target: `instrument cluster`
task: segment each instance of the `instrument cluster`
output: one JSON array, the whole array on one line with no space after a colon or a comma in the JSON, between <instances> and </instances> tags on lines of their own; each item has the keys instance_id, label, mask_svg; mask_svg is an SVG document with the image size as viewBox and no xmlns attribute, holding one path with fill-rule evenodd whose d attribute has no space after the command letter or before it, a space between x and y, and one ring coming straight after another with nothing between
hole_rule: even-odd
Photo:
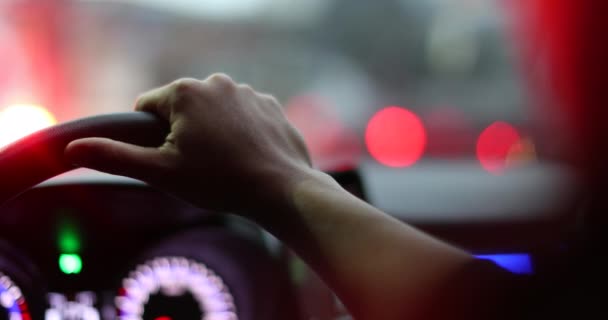
<instances>
[{"instance_id":1,"label":"instrument cluster","mask_svg":"<svg viewBox=\"0 0 608 320\"><path fill-rule=\"evenodd\" d=\"M289 266L290 254L278 242L256 226L236 216L206 212L141 184L64 185L31 189L0 208L0 319L91 320L129 319L162 320L191 319L218 320L296 319L301 317Z\"/></svg>"}]
</instances>

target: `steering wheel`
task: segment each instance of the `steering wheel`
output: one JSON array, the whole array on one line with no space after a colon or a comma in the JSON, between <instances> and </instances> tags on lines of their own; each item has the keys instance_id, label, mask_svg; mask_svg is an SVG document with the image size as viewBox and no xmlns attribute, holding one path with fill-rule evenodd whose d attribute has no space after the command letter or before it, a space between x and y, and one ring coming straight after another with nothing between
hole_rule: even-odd
<instances>
[{"instance_id":1,"label":"steering wheel","mask_svg":"<svg viewBox=\"0 0 608 320\"><path fill-rule=\"evenodd\" d=\"M84 118L54 126L34 133L11 144L0 150L0 207L37 184L62 173L75 169L75 166L67 162L64 156L64 149L73 140L89 137L103 137L147 147L161 146L169 132L168 122L151 113L139 112L129 112L102 115ZM207 263L212 266L229 266L222 269L222 277L233 289L234 299L239 301L239 319L247 320L260 319L270 319L269 314L278 313L272 319L294 318L291 314L286 317L281 314L297 309L287 302L284 307L274 308L273 299L256 300L250 298L262 294L281 300L281 296L289 296L280 281L275 281L282 273L278 263L256 243L245 241L243 237L209 229L205 233L187 232L168 239L164 244L145 252L146 257L155 257L160 252L171 252L171 255L188 256ZM256 261L245 268L230 267L244 261ZM257 259L242 260L238 257L244 255L257 255ZM175 243L180 243L178 250L173 246L168 249L164 247ZM17 279L24 283L29 278L24 276ZM0 264L0 270L10 270ZM7 252L0 245L0 252ZM227 246L232 249L223 251ZM38 301L34 306L43 304ZM39 316L42 310L36 310ZM35 298L36 294L29 295ZM26 284L28 290L30 285Z\"/></svg>"},{"instance_id":2,"label":"steering wheel","mask_svg":"<svg viewBox=\"0 0 608 320\"><path fill-rule=\"evenodd\" d=\"M64 148L72 141L80 138L93 137L103 137L147 147L153 147L161 145L169 131L169 124L164 120L153 114L144 112L129 112L102 115L84 118L68 122L41 130L17 141L0 150L0 176L2 180L0 184L0 205L38 183L75 168L72 164L66 162L64 158Z\"/></svg>"}]
</instances>

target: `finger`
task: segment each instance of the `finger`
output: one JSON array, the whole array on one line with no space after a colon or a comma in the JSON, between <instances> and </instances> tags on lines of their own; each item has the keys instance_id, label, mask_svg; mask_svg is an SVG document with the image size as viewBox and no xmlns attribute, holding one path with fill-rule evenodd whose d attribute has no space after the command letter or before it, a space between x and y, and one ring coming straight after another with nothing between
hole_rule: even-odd
<instances>
[{"instance_id":1,"label":"finger","mask_svg":"<svg viewBox=\"0 0 608 320\"><path fill-rule=\"evenodd\" d=\"M169 121L172 121L171 116L176 112L178 113L186 107L192 106L189 103L192 97L201 94L206 86L199 80L191 78L181 78L164 86L154 89L143 94L137 99L135 109L138 111L145 111L157 114Z\"/></svg>"},{"instance_id":2,"label":"finger","mask_svg":"<svg viewBox=\"0 0 608 320\"><path fill-rule=\"evenodd\" d=\"M126 176L145 181L152 181L166 174L168 161L166 155L156 148L147 148L105 138L85 138L70 142L65 150L65 155L68 161L78 166L85 167L113 174Z\"/></svg>"},{"instance_id":3,"label":"finger","mask_svg":"<svg viewBox=\"0 0 608 320\"><path fill-rule=\"evenodd\" d=\"M164 86L153 89L144 93L137 98L135 106L135 111L142 111L154 113L169 121L171 113L169 100L170 90L170 84Z\"/></svg>"}]
</instances>

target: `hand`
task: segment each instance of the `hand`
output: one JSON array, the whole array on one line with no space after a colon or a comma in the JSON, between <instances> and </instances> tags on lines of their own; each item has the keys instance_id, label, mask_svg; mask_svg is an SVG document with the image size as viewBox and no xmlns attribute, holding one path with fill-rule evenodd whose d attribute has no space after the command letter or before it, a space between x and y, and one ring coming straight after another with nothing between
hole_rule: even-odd
<instances>
[{"instance_id":1,"label":"hand","mask_svg":"<svg viewBox=\"0 0 608 320\"><path fill-rule=\"evenodd\" d=\"M247 85L238 84L226 75L215 74L202 81L191 79L179 79L167 85L145 93L137 99L135 110L155 113L170 122L170 132L164 144L157 148L146 148L108 139L98 138L86 138L71 142L66 149L67 158L77 165L115 174L133 177L170 192L195 204L208 209L244 212L262 208L267 204L278 201L285 201L289 196L289 188L298 180L312 172L308 153L303 140L295 128L291 126L283 114L281 106L273 96L258 93Z\"/></svg>"}]
</instances>

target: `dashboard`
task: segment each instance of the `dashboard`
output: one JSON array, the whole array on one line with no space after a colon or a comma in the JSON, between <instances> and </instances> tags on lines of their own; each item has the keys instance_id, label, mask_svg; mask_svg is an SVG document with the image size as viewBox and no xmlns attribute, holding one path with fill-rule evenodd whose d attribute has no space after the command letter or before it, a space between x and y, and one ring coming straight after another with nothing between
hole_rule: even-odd
<instances>
[{"instance_id":1,"label":"dashboard","mask_svg":"<svg viewBox=\"0 0 608 320\"><path fill-rule=\"evenodd\" d=\"M2 242L0 249L0 303L6 312L0 312L0 319L117 319L207 319L212 320L297 318L294 295L290 287L284 252L254 225L232 216L218 215L196 208L136 181L78 178L69 182L53 182L30 190L3 206L0 227Z\"/></svg>"},{"instance_id":2,"label":"dashboard","mask_svg":"<svg viewBox=\"0 0 608 320\"><path fill-rule=\"evenodd\" d=\"M333 294L314 273L276 239L255 225L237 216L212 212L197 208L135 180L84 170L76 170L45 182L13 199L0 208L0 319L78 319L87 320L131 319L162 320L185 319L224 320L287 319L338 319L346 313ZM529 274L542 267L546 257L555 253L555 246L523 245L507 241L478 245L489 225L476 228L452 224L422 223L417 226L436 235L464 245L483 259L489 259L513 272ZM348 171L333 175L346 189L364 199L366 193L358 172ZM512 225L502 224L500 228L513 232Z\"/></svg>"}]
</instances>

